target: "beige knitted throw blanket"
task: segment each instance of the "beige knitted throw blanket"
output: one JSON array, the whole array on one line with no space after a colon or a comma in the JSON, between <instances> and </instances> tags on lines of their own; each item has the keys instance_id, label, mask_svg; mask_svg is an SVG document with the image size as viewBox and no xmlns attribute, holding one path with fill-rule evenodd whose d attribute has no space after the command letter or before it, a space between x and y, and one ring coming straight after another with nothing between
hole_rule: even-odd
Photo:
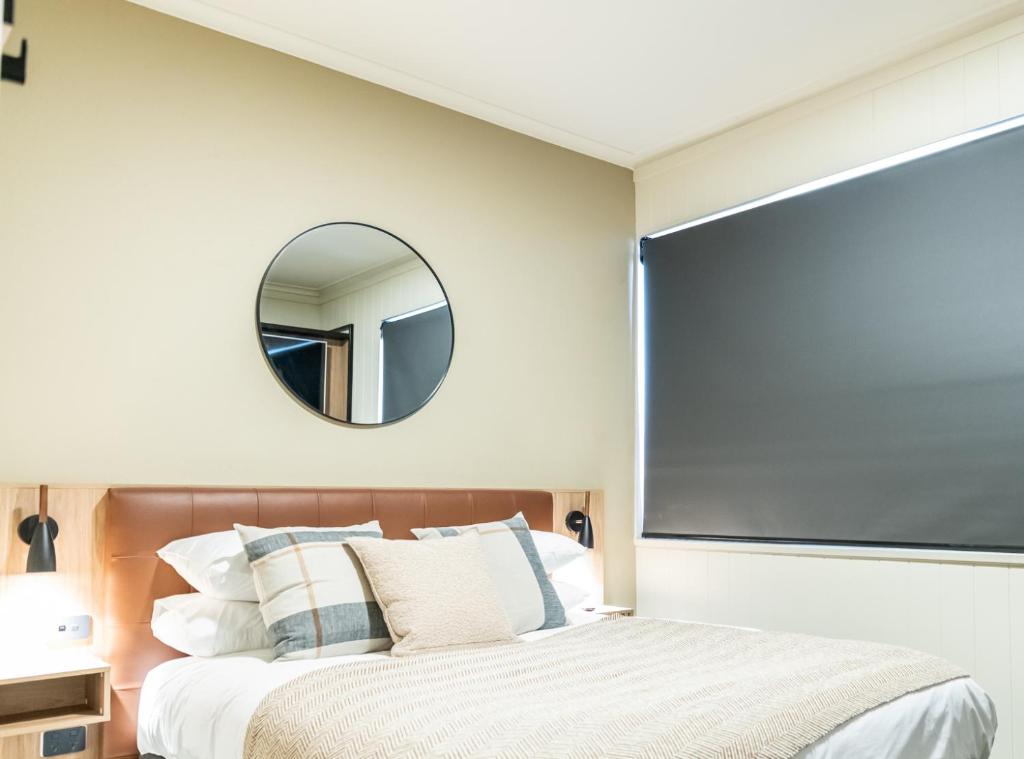
<instances>
[{"instance_id":1,"label":"beige knitted throw blanket","mask_svg":"<svg viewBox=\"0 0 1024 759\"><path fill-rule=\"evenodd\" d=\"M658 759L665 757L789 758L850 719L909 692L964 676L965 672L943 660L912 650L879 644L657 620L621 618L582 625L539 641L341 664L310 672L276 688L261 702L249 724L244 759L410 759L425 757L535 759L604 757Z\"/></svg>"}]
</instances>

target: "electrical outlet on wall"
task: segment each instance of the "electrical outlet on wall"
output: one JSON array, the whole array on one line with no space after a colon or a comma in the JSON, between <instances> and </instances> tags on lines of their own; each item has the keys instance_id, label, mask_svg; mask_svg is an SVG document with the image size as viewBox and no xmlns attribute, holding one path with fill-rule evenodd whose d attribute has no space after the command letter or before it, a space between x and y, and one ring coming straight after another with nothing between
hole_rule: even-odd
<instances>
[{"instance_id":1,"label":"electrical outlet on wall","mask_svg":"<svg viewBox=\"0 0 1024 759\"><path fill-rule=\"evenodd\" d=\"M41 737L41 743L40 756L47 757L60 756L83 752L87 747L86 741L87 737L86 728L83 726L44 732Z\"/></svg>"},{"instance_id":2,"label":"electrical outlet on wall","mask_svg":"<svg viewBox=\"0 0 1024 759\"><path fill-rule=\"evenodd\" d=\"M76 616L61 617L55 621L53 633L53 641L59 643L88 639L91 634L91 617L88 615L74 615Z\"/></svg>"}]
</instances>

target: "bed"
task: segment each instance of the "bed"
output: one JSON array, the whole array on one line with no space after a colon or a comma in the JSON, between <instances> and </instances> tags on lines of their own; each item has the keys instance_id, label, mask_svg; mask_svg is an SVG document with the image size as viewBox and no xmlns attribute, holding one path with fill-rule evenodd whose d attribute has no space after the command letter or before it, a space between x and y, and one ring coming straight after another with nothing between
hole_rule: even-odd
<instances>
[{"instance_id":1,"label":"bed","mask_svg":"<svg viewBox=\"0 0 1024 759\"><path fill-rule=\"evenodd\" d=\"M338 661L320 660L271 663L269 651L252 652L213 658L186 657L161 664L148 674L142 692L139 715L139 745L143 752L168 759L242 758L247 726L260 701L275 687L312 670L335 665ZM917 692L863 714L801 752L800 759L834 759L868 755L876 759L911 757L918 759L986 757L995 731L995 716L990 699L972 679L959 679ZM386 658L386 654L364 654L344 658L353 662L375 658ZM560 631L540 631L525 636L530 643ZM577 625L591 621L577 618Z\"/></svg>"},{"instance_id":2,"label":"bed","mask_svg":"<svg viewBox=\"0 0 1024 759\"><path fill-rule=\"evenodd\" d=\"M529 490L445 489L124 487L123 487L109 489L103 519L104 612L99 631L105 658L111 665L111 720L103 728L103 759L132 759L139 756L136 724L141 686L148 672L161 663L184 657L155 638L150 627L154 600L192 590L178 574L155 555L157 550L175 539L231 529L234 522L272 528L299 524L324 527L356 524L374 519L379 520L385 537L412 539L410 529L506 519L520 512L536 530L554 530L556 509L563 508L551 491Z\"/></svg>"},{"instance_id":3,"label":"bed","mask_svg":"<svg viewBox=\"0 0 1024 759\"><path fill-rule=\"evenodd\" d=\"M283 491L163 489L111 490L107 514L108 610L108 621L114 695L113 721L104 744L104 757L152 756L167 759L232 759L249 755L250 728L271 696L313 677L362 672L387 662L389 654L367 654L302 661L272 662L267 651L208 658L185 657L155 641L147 628L153 599L187 590L152 554L168 539L222 529L233 521L259 522L267 526L301 523L324 525L351 524L371 516L380 520L387 536L402 537L412 527L502 519L522 510L533 527L552 529L552 495L543 491ZM893 698L838 725L794 754L804 759L858 756L946 759L988 756L997 726L992 701L971 678L949 676L942 682ZM572 638L598 635L587 631L620 630L606 620L584 615L565 628L527 633L520 647L523 657ZM600 756L605 753L576 746L571 730L561 730L533 754L510 753L506 755ZM623 620L643 631L645 625L663 633L670 624L706 635L715 626ZM734 636L757 635L737 628L717 628ZM619 747L607 755L639 756ZM379 749L352 755L389 756ZM623 628L620 638L630 640L634 628ZM505 755L487 748L478 755ZM698 755L683 750L670 756Z\"/></svg>"}]
</instances>

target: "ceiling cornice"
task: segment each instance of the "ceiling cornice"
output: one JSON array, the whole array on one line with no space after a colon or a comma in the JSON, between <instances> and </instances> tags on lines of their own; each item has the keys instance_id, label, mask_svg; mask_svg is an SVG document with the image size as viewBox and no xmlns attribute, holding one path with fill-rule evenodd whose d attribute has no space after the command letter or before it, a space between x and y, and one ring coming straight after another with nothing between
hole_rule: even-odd
<instances>
[{"instance_id":1,"label":"ceiling cornice","mask_svg":"<svg viewBox=\"0 0 1024 759\"><path fill-rule=\"evenodd\" d=\"M413 253L403 258L364 270L318 288L276 282L268 280L263 285L261 293L278 300L320 306L351 293L371 286L385 280L422 267L424 262Z\"/></svg>"},{"instance_id":2,"label":"ceiling cornice","mask_svg":"<svg viewBox=\"0 0 1024 759\"><path fill-rule=\"evenodd\" d=\"M790 88L770 93L751 94L743 107L719 108L717 113L689 114L678 127L678 139L659 140L651 144L634 141L630 150L600 142L420 77L235 12L225 10L206 0L130 0L130 2L240 39L302 59L517 132L606 162L633 169L648 166L685 149L808 100L893 67L899 67L936 49L1020 15L1024 10L1024 0L1001 0L995 9L986 4L969 16L946 22L944 26L927 25L905 36L902 42L884 52L867 47L856 57L819 75L792 82Z\"/></svg>"},{"instance_id":3,"label":"ceiling cornice","mask_svg":"<svg viewBox=\"0 0 1024 759\"><path fill-rule=\"evenodd\" d=\"M263 285L261 293L278 300L311 305L320 305L320 291L314 288L267 281Z\"/></svg>"},{"instance_id":4,"label":"ceiling cornice","mask_svg":"<svg viewBox=\"0 0 1024 759\"><path fill-rule=\"evenodd\" d=\"M203 26L246 41L282 52L497 125L558 146L631 169L638 157L634 153L583 137L437 84L269 25L209 5L199 0L129 0L135 4Z\"/></svg>"},{"instance_id":5,"label":"ceiling cornice","mask_svg":"<svg viewBox=\"0 0 1024 759\"><path fill-rule=\"evenodd\" d=\"M319 300L321 304L331 301L403 273L416 270L423 266L423 262L418 256L411 254L399 260L383 264L346 277L325 286L319 292Z\"/></svg>"}]
</instances>

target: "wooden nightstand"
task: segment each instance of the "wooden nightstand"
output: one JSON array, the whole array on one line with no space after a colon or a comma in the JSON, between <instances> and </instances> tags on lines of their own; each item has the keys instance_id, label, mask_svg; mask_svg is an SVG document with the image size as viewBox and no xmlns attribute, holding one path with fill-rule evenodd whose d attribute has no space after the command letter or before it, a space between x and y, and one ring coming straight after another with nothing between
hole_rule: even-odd
<instances>
[{"instance_id":1,"label":"wooden nightstand","mask_svg":"<svg viewBox=\"0 0 1024 759\"><path fill-rule=\"evenodd\" d=\"M46 731L100 724L110 720L110 697L109 664L91 655L48 652L34 657L0 663L0 754L6 759L28 759L40 756L40 734ZM88 730L86 751L69 755L79 759L100 755L97 729Z\"/></svg>"},{"instance_id":2,"label":"wooden nightstand","mask_svg":"<svg viewBox=\"0 0 1024 759\"><path fill-rule=\"evenodd\" d=\"M622 607L607 605L601 605L587 610L600 615L608 617L630 617L634 616L634 609L627 607Z\"/></svg>"}]
</instances>

